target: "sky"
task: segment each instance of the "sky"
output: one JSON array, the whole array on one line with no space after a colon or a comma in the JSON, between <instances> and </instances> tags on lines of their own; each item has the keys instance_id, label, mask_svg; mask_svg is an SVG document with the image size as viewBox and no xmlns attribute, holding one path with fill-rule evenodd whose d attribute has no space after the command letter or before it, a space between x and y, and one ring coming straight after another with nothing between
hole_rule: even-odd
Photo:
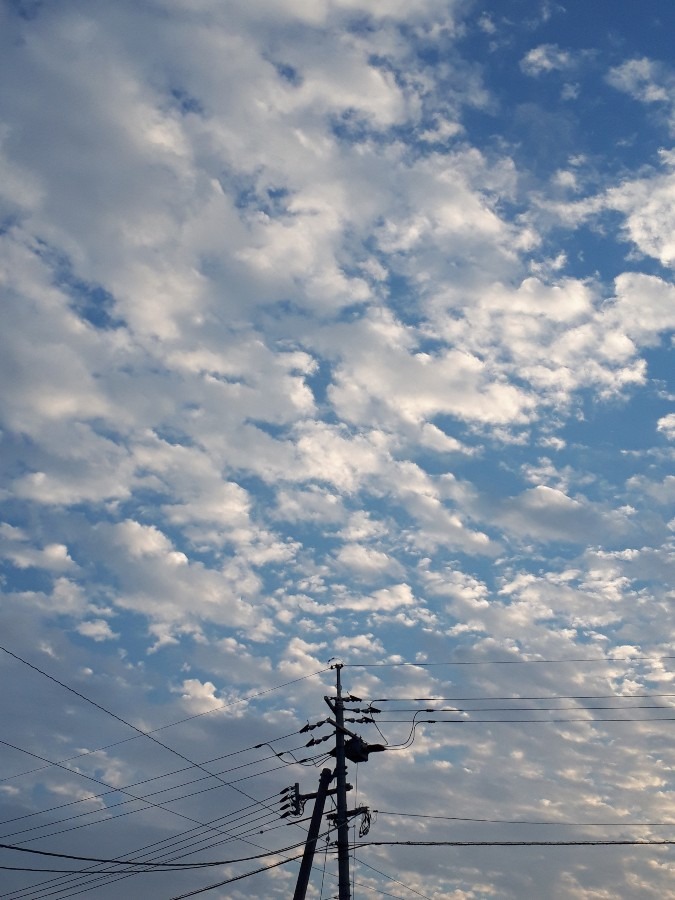
<instances>
[{"instance_id":1,"label":"sky","mask_svg":"<svg viewBox=\"0 0 675 900\"><path fill-rule=\"evenodd\" d=\"M353 898L675 898L675 849L674 789L675 333L675 8L669 0L139 0L1 0L0 5L0 379L0 590L0 807L3 898L140 896L166 900L224 882L199 896L278 899L292 894L308 821L279 817L279 792L293 784L315 792L333 742L325 696L335 696L337 662L358 734L389 749L349 768L350 805L371 810L370 832L351 831ZM335 838L325 819L308 896L320 900L337 896ZM202 867L166 871L165 862Z\"/></svg>"}]
</instances>

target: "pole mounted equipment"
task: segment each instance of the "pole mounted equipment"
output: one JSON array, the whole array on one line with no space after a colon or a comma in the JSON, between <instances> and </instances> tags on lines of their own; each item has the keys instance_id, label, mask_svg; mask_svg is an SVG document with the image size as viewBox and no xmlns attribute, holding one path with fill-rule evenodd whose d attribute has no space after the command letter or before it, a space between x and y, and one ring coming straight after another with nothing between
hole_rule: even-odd
<instances>
[{"instance_id":1,"label":"pole mounted equipment","mask_svg":"<svg viewBox=\"0 0 675 900\"><path fill-rule=\"evenodd\" d=\"M304 810L304 802L306 797L300 795L299 788L299 782L286 788L280 792L281 796L281 807L282 813L281 818L286 818L290 816L301 816Z\"/></svg>"}]
</instances>

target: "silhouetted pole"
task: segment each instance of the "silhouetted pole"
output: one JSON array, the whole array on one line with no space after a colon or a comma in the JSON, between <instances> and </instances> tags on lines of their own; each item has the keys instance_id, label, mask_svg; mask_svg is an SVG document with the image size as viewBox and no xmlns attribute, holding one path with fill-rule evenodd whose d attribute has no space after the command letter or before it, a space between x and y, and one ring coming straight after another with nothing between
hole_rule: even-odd
<instances>
[{"instance_id":1,"label":"silhouetted pole","mask_svg":"<svg viewBox=\"0 0 675 900\"><path fill-rule=\"evenodd\" d=\"M336 674L337 697L335 702L336 740L336 771L337 835L339 900L351 900L349 862L349 825L347 813L346 784L347 771L345 754L344 725L344 714L341 687L341 672L342 664L335 664Z\"/></svg>"},{"instance_id":2,"label":"silhouetted pole","mask_svg":"<svg viewBox=\"0 0 675 900\"><path fill-rule=\"evenodd\" d=\"M323 769L320 776L320 780L306 842L293 900L305 900L306 892L309 881L315 849L318 838L327 792L328 785L334 776L330 769Z\"/></svg>"}]
</instances>

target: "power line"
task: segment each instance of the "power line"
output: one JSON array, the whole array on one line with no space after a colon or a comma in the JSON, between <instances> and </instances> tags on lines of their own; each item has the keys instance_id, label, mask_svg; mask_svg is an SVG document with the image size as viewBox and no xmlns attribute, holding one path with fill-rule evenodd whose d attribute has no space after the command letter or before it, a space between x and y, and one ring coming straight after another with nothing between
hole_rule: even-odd
<instances>
[{"instance_id":1,"label":"power line","mask_svg":"<svg viewBox=\"0 0 675 900\"><path fill-rule=\"evenodd\" d=\"M195 844L201 844L201 850L206 849L229 841L235 839L245 840L244 835L256 831L259 833L265 833L276 828L285 827L289 825L299 825L299 822L285 822L268 828L261 832L259 824L253 828L250 827L251 823L242 825L249 830L237 833L229 832L229 836L224 839L215 840L210 843L205 843L206 838L193 839L190 843L183 845L183 849L190 847L194 848ZM88 885L90 886L94 883L99 883L103 880L108 884L113 880L119 880L120 878L133 877L138 874L142 874L142 868L127 875L120 874L118 869L110 872L96 872L91 866L89 871L84 873L90 875ZM68 896L75 896L75 893L81 893L82 891L74 892L62 885L57 891L53 891L48 894L40 893L40 896L51 896L55 893L62 893L65 889L69 890ZM177 843L177 839L173 839L163 842L155 842L155 846L159 843L163 843L167 846ZM276 852L284 852L279 850L271 851L267 851L267 848L262 848L269 853ZM176 851L174 848L171 854L175 860ZM209 830L218 832L219 830L211 827ZM194 832L202 829L196 828L190 830ZM49 882L43 883L43 890ZM35 892L31 892L31 896L36 896ZM60 879L52 879L53 882ZM248 843L253 843L250 841L244 841ZM20 896L27 896L25 893ZM273 815L277 815L276 810ZM223 820L214 820L214 822L219 821ZM253 844L255 847L260 845ZM170 855L166 852L165 856ZM186 852L181 855L187 855ZM206 828L210 826L203 826Z\"/></svg>"},{"instance_id":2,"label":"power line","mask_svg":"<svg viewBox=\"0 0 675 900\"><path fill-rule=\"evenodd\" d=\"M198 889L172 897L170 900L185 900L185 898L191 897L240 880L265 871L268 871L279 866L302 859L302 853L298 856L282 860L270 865L215 883L203 888Z\"/></svg>"},{"instance_id":3,"label":"power line","mask_svg":"<svg viewBox=\"0 0 675 900\"><path fill-rule=\"evenodd\" d=\"M153 735L139 728L105 707L21 657L0 644L0 650L81 699L133 730L140 736L144 737L186 762L190 765L219 780L219 776L215 775L207 770L202 764L196 763L188 757L161 741ZM237 792L256 802L253 797L234 785L227 785ZM315 674L328 671L328 667ZM309 675L304 677L313 677Z\"/></svg>"},{"instance_id":4,"label":"power line","mask_svg":"<svg viewBox=\"0 0 675 900\"><path fill-rule=\"evenodd\" d=\"M399 885L421 897L425 900L431 900L431 898L397 879L392 876L385 873L362 860L359 860L359 864L363 865L390 881Z\"/></svg>"},{"instance_id":5,"label":"power line","mask_svg":"<svg viewBox=\"0 0 675 900\"><path fill-rule=\"evenodd\" d=\"M95 754L130 741L139 739L140 735L136 736L112 743L93 750L84 752L59 760L49 764L19 773L0 779L0 783L12 780L42 771L51 767L60 765ZM257 749L264 744L270 745L299 733L298 730L285 735L274 738L267 741L225 754L206 761L202 764L207 764L254 749ZM172 726L166 725L147 732L149 734ZM191 767L186 767L166 774L176 774ZM185 719L173 724L180 724L189 719ZM154 776L158 779L166 776ZM12 820L10 819L0 824L4 824ZM139 781L137 784L144 783Z\"/></svg>"},{"instance_id":6,"label":"power line","mask_svg":"<svg viewBox=\"0 0 675 900\"><path fill-rule=\"evenodd\" d=\"M574 711L595 710L618 711L629 709L652 709L668 711L674 711L674 706L655 704L625 704L621 706L597 705L582 706L578 705L556 706L529 706L519 707L507 706L451 707L430 707L419 710L404 707L388 709L389 713L401 713L418 712L436 714L445 712L456 713L481 712L535 712L576 710ZM354 721L347 718L345 721Z\"/></svg>"},{"instance_id":7,"label":"power line","mask_svg":"<svg viewBox=\"0 0 675 900\"><path fill-rule=\"evenodd\" d=\"M655 839L609 839L605 840L539 841L535 840L527 841L371 841L354 844L352 849L370 846L394 846L442 847L489 847L568 846L642 846L675 845L675 840Z\"/></svg>"},{"instance_id":8,"label":"power line","mask_svg":"<svg viewBox=\"0 0 675 900\"><path fill-rule=\"evenodd\" d=\"M245 702L281 689L290 685L317 676L331 669L328 667L245 697L212 708L204 712L192 715L147 731L139 729L115 714L21 657L4 646L0 646L0 649L18 661L23 663L67 690L138 732L135 736L111 743L96 749L75 755L59 761L63 763L99 752L139 738L144 736L154 740L151 736L158 732L210 714L217 711L240 703ZM0 779L0 783L6 781L39 771L50 766L39 767L39 768ZM56 765L55 762L48 765Z\"/></svg>"},{"instance_id":9,"label":"power line","mask_svg":"<svg viewBox=\"0 0 675 900\"><path fill-rule=\"evenodd\" d=\"M76 875L81 874L87 874L87 869L58 869L12 866L0 865L0 870L49 874L49 873L68 874ZM129 870L117 870L116 874L125 873L131 873L138 874L140 870L134 869ZM174 868L169 867L165 869L156 869L152 872L175 872Z\"/></svg>"},{"instance_id":10,"label":"power line","mask_svg":"<svg viewBox=\"0 0 675 900\"><path fill-rule=\"evenodd\" d=\"M135 797L127 791L124 791L123 789L119 789L122 793L126 793L135 799L140 800L144 802L150 806L155 807L169 811L182 818L195 823L200 826L208 828L218 833L221 829L210 826L207 826L195 819L189 816L184 814L177 811L153 802L142 797ZM234 787L234 785L228 782L224 782L215 775L212 773L208 773L208 771L204 770L213 777L222 782L222 785L227 786L231 786L240 793L252 800L255 805L261 806L276 815L277 810L268 806L263 802L259 801L252 797L244 791L238 788ZM106 787L111 788L112 786L107 784L104 782L90 776L85 775L76 771L72 770L67 767L63 766L58 766L71 774L81 775L86 778L95 782L101 784ZM260 848L267 852L269 848L262 847L258 844L245 838L241 838L244 842ZM29 751L23 751L38 758L43 759L42 757L37 756L37 754L34 754ZM273 769L267 771L275 771L284 767L280 766ZM229 836L228 832L226 830L224 833ZM257 773L257 775L262 774L266 774L264 773ZM247 780L243 778L237 780ZM297 825L294 821L292 824ZM251 777L258 777L256 776L248 776ZM7 743L6 741L1 743ZM88 824L94 824L93 822ZM56 833L62 833L61 831ZM17 749L22 749L20 748L14 748ZM69 830L74 830L72 829L66 829ZM277 852L282 852L280 851L274 851ZM52 761L46 760L48 762ZM199 766L196 767L200 768Z\"/></svg>"},{"instance_id":11,"label":"power line","mask_svg":"<svg viewBox=\"0 0 675 900\"><path fill-rule=\"evenodd\" d=\"M131 871L115 869L108 872L88 872L84 871L80 874L89 874L100 883L102 877L106 879L108 884L113 880L133 876L139 874L147 874L156 865L162 872L169 871L175 872L200 870L249 861L288 852L302 846L301 842L275 850L267 850L263 853L230 860L221 860L198 863L182 863L170 864L165 862L121 860L117 858L111 859L98 859L90 857L81 857L44 851L28 850L24 848L11 848L19 851L54 857L93 862L106 865L127 865L131 862L140 867ZM60 888L40 896L49 896L67 889L69 898L83 892L82 890L74 891L70 888ZM283 859L283 863L291 861L300 857ZM86 891L91 884L82 889Z\"/></svg>"},{"instance_id":12,"label":"power line","mask_svg":"<svg viewBox=\"0 0 675 900\"><path fill-rule=\"evenodd\" d=\"M93 822L85 823L67 828L63 828L56 831L30 838L25 839L22 843L27 843L34 840L41 840L47 838L54 837L68 832L78 830L100 824L107 824L115 819L134 814L143 810L130 810ZM165 801L165 803L171 803L214 790L218 789L223 786L221 784L205 788ZM262 772L240 778L227 783L228 787L232 785L236 782L250 779L272 772L278 771L283 768L278 766L271 769L267 769ZM276 817L277 813L273 808L263 810L261 815L266 816L272 815ZM165 805L151 803L150 801L146 801L156 808L165 809ZM182 817L186 818L190 821L198 821L184 815L176 813ZM288 823L294 825L298 824L296 820ZM226 831L219 833L231 834ZM13 834L20 834L24 832L16 832ZM229 835L227 840L233 839ZM175 810L167 810L175 813ZM44 828L50 827L45 825Z\"/></svg>"},{"instance_id":13,"label":"power line","mask_svg":"<svg viewBox=\"0 0 675 900\"><path fill-rule=\"evenodd\" d=\"M460 719L417 720L415 725L428 724L448 724L461 725L484 724L555 724L575 722L580 722L588 724L614 723L633 724L638 723L649 724L675 721L675 717L662 717L640 718L629 717L619 718L614 717L592 718L577 717L538 719ZM396 719L381 719L380 722L391 724L410 724L412 720Z\"/></svg>"},{"instance_id":14,"label":"power line","mask_svg":"<svg viewBox=\"0 0 675 900\"><path fill-rule=\"evenodd\" d=\"M68 898L84 892L88 888L102 882L108 885L114 881L123 880L144 873L144 869L139 869L128 874L120 874L118 870L112 870L107 873L104 871L92 871L88 874L92 876L81 890L74 892L69 889ZM275 828L281 828L307 821L307 819L302 819L297 822L284 822L265 830L272 830ZM171 851L171 852L175 854L177 849L183 850L176 858L187 855L189 851L186 849L191 845L187 844L181 848L177 848ZM214 841L210 844L207 844L199 849L208 849L212 847L228 841ZM283 848L282 850L268 851L267 855L284 852L287 848ZM239 836L239 839L244 840L243 835L250 832L243 832L243 834ZM57 893L61 893L65 888L61 888ZM40 896L50 896L53 894L43 894ZM164 856L169 854L168 849Z\"/></svg>"},{"instance_id":15,"label":"power line","mask_svg":"<svg viewBox=\"0 0 675 900\"><path fill-rule=\"evenodd\" d=\"M379 815L386 815L448 821L469 822L496 824L578 827L658 827L675 826L675 822L632 822L628 821L620 822L556 822L549 820L500 819L454 816L444 816L414 813L399 812L384 810L372 810Z\"/></svg>"},{"instance_id":16,"label":"power line","mask_svg":"<svg viewBox=\"0 0 675 900\"><path fill-rule=\"evenodd\" d=\"M207 780L207 776L201 776L195 779L160 789L122 801L111 806L90 810L40 825L36 825L13 832L0 835L0 840L61 824L81 818L106 813L136 801L147 802L149 797L154 797L172 791L176 791L195 783ZM169 776L163 775L118 788L109 790L80 800L28 814L8 820L2 824L43 814L76 804L86 802L119 792L126 792L128 788L137 786ZM276 754L221 771L217 775L222 775L275 758ZM165 804L171 803L194 796L204 791L198 790L165 800L160 804L152 804L164 808ZM253 777L281 769L284 766L277 766L270 769L237 779L232 779L228 785ZM126 811L118 816L108 817L104 821L125 815L133 814L142 810L138 809ZM221 782L206 790L213 790L225 786ZM84 827L89 824L100 824L96 822L91 822L79 827ZM68 769L75 774L81 774ZM295 765L293 763L283 765Z\"/></svg>"},{"instance_id":17,"label":"power line","mask_svg":"<svg viewBox=\"0 0 675 900\"><path fill-rule=\"evenodd\" d=\"M58 766L73 775L76 775L122 793L126 794L134 800L146 803L149 806L171 812L181 817L201 825L203 824L192 818L169 808L163 804L155 803L147 798L154 795L152 793L162 793L176 788L168 788L145 795L136 796L123 788L114 788L109 784L92 776L68 768L64 766ZM235 786L236 782L245 780L282 769L288 764L284 764L267 770L227 782L222 780L216 773L207 773L212 777L219 781L219 787L225 786L230 787L252 800L254 804L261 806L272 812L277 813L274 809L266 806L262 801L257 800ZM35 757L39 759L43 759L43 757L5 741L0 740L0 743ZM193 793L187 796L192 796L205 791L201 790ZM196 768L201 768L197 764ZM86 823L89 824L97 824L95 823ZM209 789L217 789L214 787ZM182 798L174 798L177 800ZM172 801L164 801L167 803Z\"/></svg>"},{"instance_id":18,"label":"power line","mask_svg":"<svg viewBox=\"0 0 675 900\"><path fill-rule=\"evenodd\" d=\"M510 665L537 664L600 663L675 660L675 655L665 655L663 656L626 656L582 658L515 660L472 660L433 662L365 663L348 663L342 664L347 668L410 667L417 668L452 666Z\"/></svg>"},{"instance_id":19,"label":"power line","mask_svg":"<svg viewBox=\"0 0 675 900\"><path fill-rule=\"evenodd\" d=\"M254 847L262 846L254 841L248 840L246 836L253 833L258 834L262 834L274 829L272 828L265 828L261 830L261 825L269 825L275 819L278 814L273 810L270 812L263 811L260 816L268 821L257 823L254 828L250 822L243 825L236 826L237 828L246 827L248 830L241 832L234 831L229 827L224 830L224 823L223 819L213 820L221 823L220 827L216 827L212 824L206 823L197 823L200 827L206 830L214 832L219 835L226 835L217 840L213 840L210 844L203 844L207 837L201 838L203 846L199 849L205 849L227 843L233 840L240 840ZM51 834L40 837L52 837L63 833L67 831L72 831L78 828L87 827L86 826L78 826L68 829L62 829ZM299 827L301 821L306 820L297 820L282 823L279 827L284 827L292 825ZM103 824L113 820L111 819L119 818L124 815L128 815L130 813L122 813L117 816L113 816L108 819L103 820L99 823L88 823L91 824ZM265 846L260 848L271 853L282 852L278 850L270 851ZM193 822L198 821L188 816L181 816ZM94 876L98 874L105 876L106 873L98 873L94 871L90 874ZM201 793L204 791L198 791L188 795L193 797L195 793ZM215 788L207 788L206 790L212 790ZM267 771L277 771L273 769ZM175 798L179 800L184 798ZM246 776L249 777L256 777L254 776ZM269 818L272 814L272 819ZM134 873L139 875L139 872ZM257 804L251 804L255 806ZM197 842L193 841L193 844ZM52 896L49 894L46 896Z\"/></svg>"},{"instance_id":20,"label":"power line","mask_svg":"<svg viewBox=\"0 0 675 900\"><path fill-rule=\"evenodd\" d=\"M148 868L162 867L177 871L207 868L221 866L258 859L295 849L299 844L290 845L279 850L267 850L262 853L230 860L220 860L197 863L172 863L164 861L156 861L138 860L115 857L111 858L105 858L84 856L27 848L12 844L0 843L0 849L40 856L84 862L90 862L107 865L130 865Z\"/></svg>"},{"instance_id":21,"label":"power line","mask_svg":"<svg viewBox=\"0 0 675 900\"><path fill-rule=\"evenodd\" d=\"M221 832L215 827L218 823L221 827L227 823L229 827L238 828L243 826L234 824L238 819L249 818L254 813L245 811L257 806L257 804L250 804L225 816L214 819L207 823L198 824L178 835L152 842L132 852L136 855L145 851L145 855L149 856L151 851L156 854L164 852L165 857L170 852L175 853L181 849L185 849L185 841L189 835L195 836L194 832L203 832L208 831L229 834L233 840L239 837L234 831ZM46 888L58 880L63 883L63 879L50 879L37 885L28 893L19 891L12 892L8 895L2 895L7 897L19 894L24 897L30 895L35 896ZM105 872L96 872L93 866L89 868L88 874L92 876L99 874L105 876ZM270 813L265 811L257 814L269 819ZM182 847L174 846L180 843L184 843ZM264 799L270 800L276 795ZM244 814L238 816L238 812Z\"/></svg>"},{"instance_id":22,"label":"power line","mask_svg":"<svg viewBox=\"0 0 675 900\"><path fill-rule=\"evenodd\" d=\"M441 702L498 701L545 700L584 700L617 699L651 698L662 697L675 697L675 693L640 693L636 694L610 694L578 695L532 695L502 696L489 695L477 696L431 697L397 697L375 698L370 699L369 703L400 702Z\"/></svg>"}]
</instances>

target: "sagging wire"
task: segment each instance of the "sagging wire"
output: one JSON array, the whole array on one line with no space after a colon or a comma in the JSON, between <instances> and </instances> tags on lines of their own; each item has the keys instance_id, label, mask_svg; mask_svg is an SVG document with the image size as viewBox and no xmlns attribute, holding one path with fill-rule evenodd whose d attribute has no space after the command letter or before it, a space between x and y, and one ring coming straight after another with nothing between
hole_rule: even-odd
<instances>
[{"instance_id":1,"label":"sagging wire","mask_svg":"<svg viewBox=\"0 0 675 900\"><path fill-rule=\"evenodd\" d=\"M422 710L415 713L411 722L411 729L409 734L405 741L400 744L387 744L387 750L405 750L413 744L415 739L415 733L417 725L423 723L418 723L417 720L418 715L423 714ZM387 720L391 722L395 720ZM380 731L379 727L377 731Z\"/></svg>"}]
</instances>

